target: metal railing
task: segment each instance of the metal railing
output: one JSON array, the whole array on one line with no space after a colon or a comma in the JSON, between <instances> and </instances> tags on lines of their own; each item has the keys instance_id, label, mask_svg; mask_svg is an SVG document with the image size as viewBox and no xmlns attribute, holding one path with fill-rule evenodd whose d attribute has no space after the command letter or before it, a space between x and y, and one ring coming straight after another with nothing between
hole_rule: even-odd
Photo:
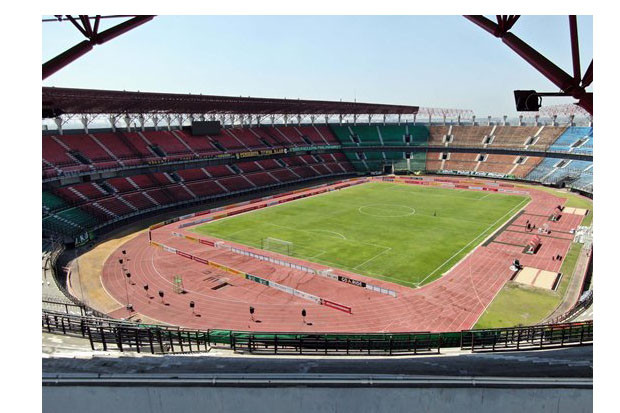
<instances>
[{"instance_id":1,"label":"metal railing","mask_svg":"<svg viewBox=\"0 0 620 413\"><path fill-rule=\"evenodd\" d=\"M42 332L82 337L88 339L92 350L145 352L154 354L206 352L215 347L254 354L301 355L400 355L439 354L443 348L453 348L472 351L521 350L573 345L590 344L593 339L593 321L566 324L440 333L421 332L401 333L315 333L259 333L224 330L193 330L157 325L145 325L113 319L65 314L58 312L44 311L42 315Z\"/></svg>"},{"instance_id":2,"label":"metal railing","mask_svg":"<svg viewBox=\"0 0 620 413\"><path fill-rule=\"evenodd\" d=\"M588 344L593 341L593 321L521 327L480 330L461 331L462 338L461 349L475 351L527 350Z\"/></svg>"}]
</instances>

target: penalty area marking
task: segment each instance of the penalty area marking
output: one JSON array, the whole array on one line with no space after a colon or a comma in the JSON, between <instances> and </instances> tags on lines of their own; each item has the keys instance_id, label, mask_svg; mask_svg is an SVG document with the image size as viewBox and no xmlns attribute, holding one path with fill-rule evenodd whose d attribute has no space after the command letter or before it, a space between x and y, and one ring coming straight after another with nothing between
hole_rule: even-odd
<instances>
[{"instance_id":1,"label":"penalty area marking","mask_svg":"<svg viewBox=\"0 0 620 413\"><path fill-rule=\"evenodd\" d=\"M347 238L343 235L340 233L334 231L326 230L305 230L305 232L319 232L330 233L335 235L339 237L340 239L347 240Z\"/></svg>"},{"instance_id":2,"label":"penalty area marking","mask_svg":"<svg viewBox=\"0 0 620 413\"><path fill-rule=\"evenodd\" d=\"M358 212L365 215L384 218L392 218L410 216L415 214L415 209L407 206L394 204L368 204L370 205L365 205L358 208ZM388 213L383 215L377 213L369 212L373 209L381 211L385 211ZM398 209L402 210L399 213Z\"/></svg>"}]
</instances>

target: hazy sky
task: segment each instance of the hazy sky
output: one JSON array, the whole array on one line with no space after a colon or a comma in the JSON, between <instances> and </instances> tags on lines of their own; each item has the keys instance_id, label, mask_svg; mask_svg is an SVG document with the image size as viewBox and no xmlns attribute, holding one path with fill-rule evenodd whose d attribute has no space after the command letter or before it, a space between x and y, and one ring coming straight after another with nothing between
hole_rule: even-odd
<instances>
[{"instance_id":1,"label":"hazy sky","mask_svg":"<svg viewBox=\"0 0 620 413\"><path fill-rule=\"evenodd\" d=\"M553 85L500 41L461 16L159 16L150 22L103 45L97 46L89 53L45 80L42 84L49 86L244 96L345 100L452 108L472 109L478 116L514 114L513 89L535 89L539 91L558 91ZM568 20L567 16L522 16L512 31L572 75ZM83 39L77 30L68 22L43 23L42 62L50 59ZM583 74L592 57L592 16L578 18ZM559 101L545 100L545 104L573 102L569 98Z\"/></svg>"}]
</instances>

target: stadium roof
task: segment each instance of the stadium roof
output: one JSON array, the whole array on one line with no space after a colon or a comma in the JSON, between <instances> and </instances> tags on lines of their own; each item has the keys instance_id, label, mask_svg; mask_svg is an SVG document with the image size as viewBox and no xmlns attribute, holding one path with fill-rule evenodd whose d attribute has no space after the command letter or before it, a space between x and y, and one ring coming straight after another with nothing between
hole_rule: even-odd
<instances>
[{"instance_id":1,"label":"stadium roof","mask_svg":"<svg viewBox=\"0 0 620 413\"><path fill-rule=\"evenodd\" d=\"M236 114L257 114L261 115L280 114L298 115L303 114L384 114L388 115L409 114L418 114L419 106L394 105L354 102L289 99L240 97L204 95L136 92L69 88L42 87L42 98L43 117L51 117L63 114L100 114L123 113L189 113L204 114L213 113Z\"/></svg>"}]
</instances>

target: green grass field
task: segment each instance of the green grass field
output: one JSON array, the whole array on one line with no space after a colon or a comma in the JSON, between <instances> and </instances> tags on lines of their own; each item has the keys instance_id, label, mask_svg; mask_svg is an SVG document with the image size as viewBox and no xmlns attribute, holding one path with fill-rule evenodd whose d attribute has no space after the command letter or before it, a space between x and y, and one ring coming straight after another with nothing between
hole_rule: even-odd
<instances>
[{"instance_id":1,"label":"green grass field","mask_svg":"<svg viewBox=\"0 0 620 413\"><path fill-rule=\"evenodd\" d=\"M261 248L261 240L273 238L293 243L291 255L326 265L409 286L423 285L438 278L529 202L529 197L483 192L479 192L378 182L373 182L295 201L212 222L195 228L194 232ZM276 243L268 248L277 252L286 253L286 249Z\"/></svg>"}]
</instances>

